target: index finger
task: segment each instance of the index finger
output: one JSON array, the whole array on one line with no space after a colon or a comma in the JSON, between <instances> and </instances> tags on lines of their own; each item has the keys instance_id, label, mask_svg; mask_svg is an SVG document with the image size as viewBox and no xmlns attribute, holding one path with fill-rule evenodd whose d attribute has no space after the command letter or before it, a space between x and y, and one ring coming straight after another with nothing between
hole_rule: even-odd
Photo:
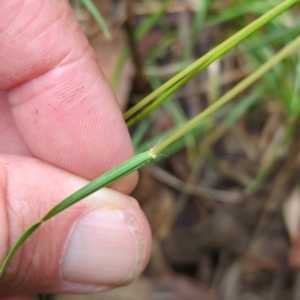
<instances>
[{"instance_id":1,"label":"index finger","mask_svg":"<svg viewBox=\"0 0 300 300\"><path fill-rule=\"evenodd\" d=\"M67 2L63 0L5 0L0 11L0 88L6 90L15 122L28 148L33 155L57 166L86 178L91 179L95 177L132 156L133 150L128 132L122 117L118 104L112 91L97 63L95 56L79 26ZM129 190L134 186L135 180L129 182Z\"/></svg>"}]
</instances>

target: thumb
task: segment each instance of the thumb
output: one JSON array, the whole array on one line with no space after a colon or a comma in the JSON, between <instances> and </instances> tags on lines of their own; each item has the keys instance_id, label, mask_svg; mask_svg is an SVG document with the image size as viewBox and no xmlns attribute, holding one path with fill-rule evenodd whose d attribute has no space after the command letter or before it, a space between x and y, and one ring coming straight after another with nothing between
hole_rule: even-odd
<instances>
[{"instance_id":1,"label":"thumb","mask_svg":"<svg viewBox=\"0 0 300 300\"><path fill-rule=\"evenodd\" d=\"M109 189L104 188L78 203L42 225L25 243L19 250L13 258L0 281L0 293L12 293L16 290L20 293L82 293L93 292L128 282L136 278L143 270L149 258L151 243L151 238L149 226L136 201L130 197ZM83 179L33 158L0 155L0 263L2 264L9 250L26 228L43 217L47 211L64 198L88 182Z\"/></svg>"}]
</instances>

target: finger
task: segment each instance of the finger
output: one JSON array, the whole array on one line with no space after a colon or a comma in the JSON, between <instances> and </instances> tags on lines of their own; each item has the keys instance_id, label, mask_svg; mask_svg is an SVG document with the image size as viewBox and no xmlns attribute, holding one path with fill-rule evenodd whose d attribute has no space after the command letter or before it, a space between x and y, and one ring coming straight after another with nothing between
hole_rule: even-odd
<instances>
[{"instance_id":1,"label":"finger","mask_svg":"<svg viewBox=\"0 0 300 300\"><path fill-rule=\"evenodd\" d=\"M95 56L71 11L67 1L57 0L48 1L34 0L5 0L0 11L0 88L8 90L8 97L14 119L30 152L35 156L71 172L86 178L91 179L108 170L132 156L133 150L129 135L113 92L99 68ZM130 180L124 186L130 190L134 187L136 180Z\"/></svg>"},{"instance_id":2,"label":"finger","mask_svg":"<svg viewBox=\"0 0 300 300\"><path fill-rule=\"evenodd\" d=\"M26 146L13 120L9 105L6 100L6 92L0 90L0 138L1 136L0 143L0 153L5 154L13 154L24 155L29 156L29 151Z\"/></svg>"},{"instance_id":3,"label":"finger","mask_svg":"<svg viewBox=\"0 0 300 300\"><path fill-rule=\"evenodd\" d=\"M151 239L149 226L136 201L130 197L110 189L102 189L91 196L46 222L34 234L21 248L13 258L0 281L0 289L2 293L13 292L17 289L19 293L79 293L94 292L131 281L140 274L149 258ZM27 158L15 156L0 156L0 262L2 262L13 244L24 230L30 225L41 218L50 208L72 192L86 184L86 180L56 168L33 158Z\"/></svg>"}]
</instances>

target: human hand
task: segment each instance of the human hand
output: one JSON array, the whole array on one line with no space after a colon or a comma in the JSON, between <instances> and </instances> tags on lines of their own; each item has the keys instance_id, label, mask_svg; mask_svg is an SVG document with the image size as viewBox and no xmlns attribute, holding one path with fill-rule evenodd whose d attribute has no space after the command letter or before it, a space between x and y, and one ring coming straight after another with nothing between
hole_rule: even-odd
<instances>
[{"instance_id":1,"label":"human hand","mask_svg":"<svg viewBox=\"0 0 300 300\"><path fill-rule=\"evenodd\" d=\"M0 188L0 264L4 261L9 249L25 229L38 220L54 205L85 184L133 155L132 145L118 105L108 84L97 64L95 57L66 0L5 0L1 2L0 19ZM139 275L150 257L151 237L149 226L136 201L127 195L136 186L137 178L136 172L114 184L111 189L102 189L45 223L21 248L13 258L0 281L0 295L11 294L7 299L16 299L17 294L32 298L38 293L85 293L98 291L130 281Z\"/></svg>"}]
</instances>

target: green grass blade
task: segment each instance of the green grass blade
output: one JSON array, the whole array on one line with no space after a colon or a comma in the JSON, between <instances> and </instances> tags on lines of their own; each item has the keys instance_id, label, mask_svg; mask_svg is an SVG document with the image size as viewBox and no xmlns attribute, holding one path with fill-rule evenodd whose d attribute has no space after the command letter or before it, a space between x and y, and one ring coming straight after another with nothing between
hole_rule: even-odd
<instances>
[{"instance_id":1,"label":"green grass blade","mask_svg":"<svg viewBox=\"0 0 300 300\"><path fill-rule=\"evenodd\" d=\"M182 60L187 60L191 58L196 42L196 38L192 38L195 37L198 33L199 35L202 28L203 28L205 23L208 11L212 1L210 0L202 0L197 4L197 8L193 19L193 23L190 25L192 26L191 31L190 41L184 50Z\"/></svg>"},{"instance_id":2,"label":"green grass blade","mask_svg":"<svg viewBox=\"0 0 300 300\"><path fill-rule=\"evenodd\" d=\"M216 113L218 120L224 120L218 127L213 129L213 131L217 131L219 127L224 127L229 128L241 118L249 109L252 106L260 99L263 89L259 87L254 89L250 94L246 96L238 103L232 107L224 108ZM146 141L137 147L136 150L137 153L141 153L145 151L149 148L149 145L155 145L159 144L159 142L167 139L174 134L182 127L177 126L152 138ZM196 125L190 132L197 140L205 134L212 129L209 121L205 120ZM185 142L183 138L180 138L165 149L162 153L164 155L170 156L184 148Z\"/></svg>"},{"instance_id":3,"label":"green grass blade","mask_svg":"<svg viewBox=\"0 0 300 300\"><path fill-rule=\"evenodd\" d=\"M232 5L223 11L217 11L215 15L216 16L211 17L206 26L210 26L227 22L243 16L246 14L262 14L273 7L272 6L269 1L256 1L254 2L250 5L245 5L244 0L243 2Z\"/></svg>"},{"instance_id":4,"label":"green grass blade","mask_svg":"<svg viewBox=\"0 0 300 300\"><path fill-rule=\"evenodd\" d=\"M299 1L300 0L287 0L277 6L238 32L202 57L178 74L164 84L145 98L131 109L127 111L124 115L124 119L127 120L151 102L158 96L164 92L178 84L176 87L178 89L202 70L214 61L220 57L257 30L283 12ZM162 97L162 102L171 94L167 93L166 97ZM138 119L136 120L140 120L141 115ZM173 88L172 93L175 92Z\"/></svg>"},{"instance_id":5,"label":"green grass blade","mask_svg":"<svg viewBox=\"0 0 300 300\"><path fill-rule=\"evenodd\" d=\"M300 114L300 93L299 95L300 89L300 55L298 55L298 61L296 71L296 77L294 87L293 96L292 98L290 108L291 106L291 112L295 115L299 116Z\"/></svg>"},{"instance_id":6,"label":"green grass blade","mask_svg":"<svg viewBox=\"0 0 300 300\"><path fill-rule=\"evenodd\" d=\"M101 176L92 181L88 184L71 195L52 208L42 219L44 221L48 220L69 207L75 204L84 198L88 196L98 190L106 186L111 184L136 170L140 168L151 161L155 158L149 150L134 157L128 160L107 172Z\"/></svg>"},{"instance_id":7,"label":"green grass blade","mask_svg":"<svg viewBox=\"0 0 300 300\"><path fill-rule=\"evenodd\" d=\"M275 148L273 153L271 157L262 167L254 179L248 187L244 191L247 196L249 196L256 192L270 173L271 170L274 165L278 159L283 148L289 144L290 144L294 137L294 131L293 133L294 128L290 128L290 129L280 142L278 146Z\"/></svg>"},{"instance_id":8,"label":"green grass blade","mask_svg":"<svg viewBox=\"0 0 300 300\"><path fill-rule=\"evenodd\" d=\"M293 27L284 28L280 28L274 31L268 32L267 36L265 36L262 38L259 37L257 40L249 42L249 45L247 45L246 49L239 49L233 53L232 52L232 56L242 55L249 52L255 51L259 51L264 48L264 47L272 44L274 46L280 43L282 43L286 44L292 40L290 39L297 37L300 33L300 20L296 20L294 25L293 26ZM229 53L229 57L231 56Z\"/></svg>"},{"instance_id":9,"label":"green grass blade","mask_svg":"<svg viewBox=\"0 0 300 300\"><path fill-rule=\"evenodd\" d=\"M41 226L42 222L40 221L35 223L26 230L17 241L9 252L2 265L0 269L0 276L1 278L7 266L11 259L17 251L28 238Z\"/></svg>"},{"instance_id":10,"label":"green grass blade","mask_svg":"<svg viewBox=\"0 0 300 300\"><path fill-rule=\"evenodd\" d=\"M248 87L263 75L276 65L287 56L291 54L300 44L300 37L299 37L285 47L279 52L271 59L264 64L258 69L238 84L231 90L221 97L218 101L214 103L196 117L190 121L173 135L155 148L153 150L155 154L159 154L161 152L173 142L180 138L205 118L209 116L215 112L221 107L230 101L239 93Z\"/></svg>"},{"instance_id":11,"label":"green grass blade","mask_svg":"<svg viewBox=\"0 0 300 300\"><path fill-rule=\"evenodd\" d=\"M97 22L101 29L102 29L103 33L107 39L111 39L111 35L108 27L104 19L99 10L93 2L92 0L80 0L83 5L87 8Z\"/></svg>"},{"instance_id":12,"label":"green grass blade","mask_svg":"<svg viewBox=\"0 0 300 300\"><path fill-rule=\"evenodd\" d=\"M224 121L223 123L224 125L222 126L230 127L236 123L255 103L259 101L262 91L262 87L257 87L259 88L254 88L249 95L245 96L240 102L233 106L230 112L230 113Z\"/></svg>"},{"instance_id":13,"label":"green grass blade","mask_svg":"<svg viewBox=\"0 0 300 300\"><path fill-rule=\"evenodd\" d=\"M132 142L135 150L136 149L139 147L139 146L149 128L151 124L149 118L145 118L139 125L135 131L132 136ZM146 148L145 150L147 150Z\"/></svg>"},{"instance_id":14,"label":"green grass blade","mask_svg":"<svg viewBox=\"0 0 300 300\"><path fill-rule=\"evenodd\" d=\"M247 96L243 99L237 104L227 109L225 108L217 112L217 118L225 120L217 127L213 129L213 132L218 131L218 128L222 127L229 128L241 118L249 109L252 106L259 101L262 90L261 88L256 88ZM177 131L180 127L178 126L168 131L156 136L140 145L136 150L139 153L146 151L149 145L154 145L159 143L159 141L165 140ZM198 124L190 131L197 140L205 134L212 129L208 120L204 120ZM170 156L184 148L186 144L184 138L180 138L165 149L162 153L164 155ZM224 117L227 113L227 117L224 119Z\"/></svg>"},{"instance_id":15,"label":"green grass blade","mask_svg":"<svg viewBox=\"0 0 300 300\"><path fill-rule=\"evenodd\" d=\"M181 125L186 124L188 120L179 103L176 98L172 97L171 96L168 100L163 103L163 106L168 115L172 118L173 122L177 125ZM161 84L159 78L155 77L149 77L149 81L153 89L154 89L158 88ZM195 146L195 142L193 138L193 135L187 135L186 138L187 145L191 147Z\"/></svg>"}]
</instances>

